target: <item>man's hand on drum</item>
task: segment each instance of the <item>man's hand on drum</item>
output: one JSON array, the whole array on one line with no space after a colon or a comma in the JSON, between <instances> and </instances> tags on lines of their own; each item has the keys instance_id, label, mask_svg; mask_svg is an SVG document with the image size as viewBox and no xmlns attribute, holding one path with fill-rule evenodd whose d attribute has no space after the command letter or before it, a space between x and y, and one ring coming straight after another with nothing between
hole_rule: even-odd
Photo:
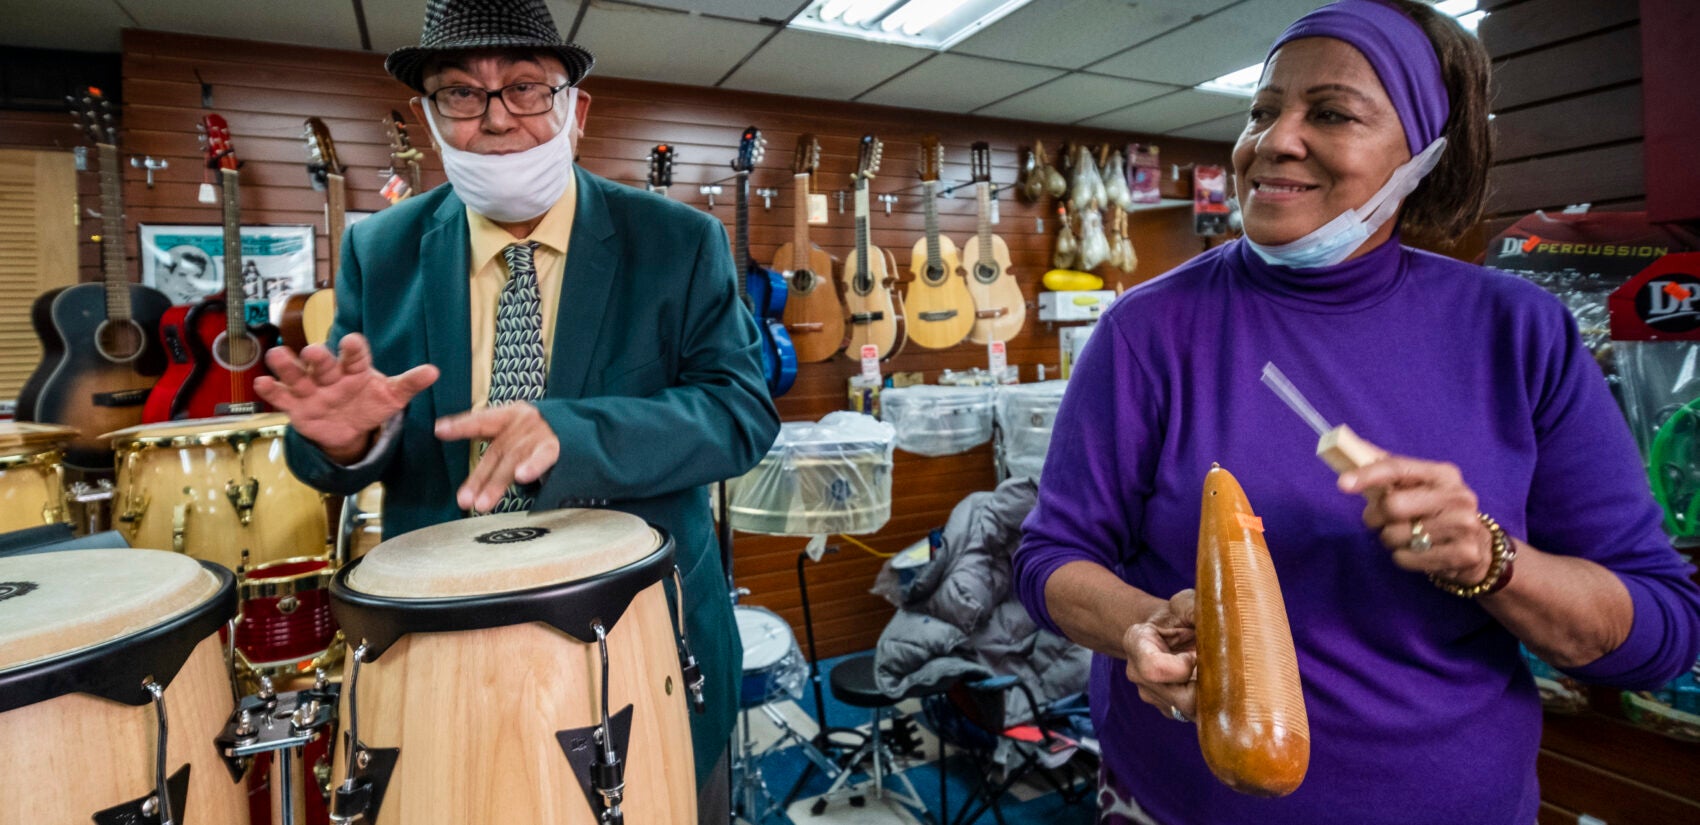
<instances>
[{"instance_id":1,"label":"man's hand on drum","mask_svg":"<svg viewBox=\"0 0 1700 825\"><path fill-rule=\"evenodd\" d=\"M1140 698L1178 721L1193 720L1196 710L1196 592L1190 588L1176 594L1145 621L1128 627L1123 639L1127 678L1137 685Z\"/></svg>"},{"instance_id":2,"label":"man's hand on drum","mask_svg":"<svg viewBox=\"0 0 1700 825\"><path fill-rule=\"evenodd\" d=\"M488 512L498 503L510 484L528 484L538 480L555 465L560 453L560 443L554 432L533 404L521 402L501 405L438 419L435 431L438 438L444 440L487 440L488 445L466 481L457 492L457 505L463 509L481 513Z\"/></svg>"},{"instance_id":3,"label":"man's hand on drum","mask_svg":"<svg viewBox=\"0 0 1700 825\"><path fill-rule=\"evenodd\" d=\"M1338 484L1343 492L1365 495L1368 502L1363 513L1364 524L1377 531L1397 567L1468 584L1484 580L1492 563L1492 535L1478 518L1478 499L1454 464L1390 455L1359 469L1341 474Z\"/></svg>"},{"instance_id":4,"label":"man's hand on drum","mask_svg":"<svg viewBox=\"0 0 1700 825\"><path fill-rule=\"evenodd\" d=\"M274 347L266 352L266 364L274 376L259 376L255 382L255 390L262 399L276 409L289 414L292 426L305 438L317 445L334 461L348 465L366 454L376 431L415 396L436 381L440 372L434 365L421 365L392 378L374 369L368 343L362 335L353 332L342 339L336 355L327 346L316 344L305 347L298 356L285 347Z\"/></svg>"}]
</instances>

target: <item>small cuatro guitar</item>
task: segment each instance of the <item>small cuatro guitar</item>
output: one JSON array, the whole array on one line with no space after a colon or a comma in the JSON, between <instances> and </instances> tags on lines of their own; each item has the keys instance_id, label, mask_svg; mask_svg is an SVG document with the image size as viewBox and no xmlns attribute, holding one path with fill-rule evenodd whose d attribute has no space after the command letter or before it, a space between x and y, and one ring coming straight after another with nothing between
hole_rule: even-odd
<instances>
[{"instance_id":1,"label":"small cuatro guitar","mask_svg":"<svg viewBox=\"0 0 1700 825\"><path fill-rule=\"evenodd\" d=\"M976 318L969 340L981 344L1009 340L1018 334L1024 323L1026 314L1025 298L1011 271L1011 258L1007 244L1002 238L991 233L991 168L989 143L977 142L972 145L971 161L978 202L978 232L964 247L962 266L967 276L966 281L976 307Z\"/></svg>"},{"instance_id":2,"label":"small cuatro guitar","mask_svg":"<svg viewBox=\"0 0 1700 825\"><path fill-rule=\"evenodd\" d=\"M268 323L247 323L240 229L239 182L238 164L225 118L210 113L202 119L207 163L220 177L223 236L224 291L194 304L170 307L161 322L161 335L170 358L166 371L149 396L144 414L145 423L257 412L265 407L253 390L254 380L265 371L263 351L279 344L277 329Z\"/></svg>"},{"instance_id":3,"label":"small cuatro guitar","mask_svg":"<svg viewBox=\"0 0 1700 825\"><path fill-rule=\"evenodd\" d=\"M899 301L892 293L888 253L870 243L869 181L877 174L883 150L881 142L872 135L865 135L861 140L857 170L852 175L855 188L855 247L843 266L847 281L846 302L850 329L849 354L857 358L863 346L872 345L881 359L890 358L901 350L905 338L900 321Z\"/></svg>"},{"instance_id":4,"label":"small cuatro guitar","mask_svg":"<svg viewBox=\"0 0 1700 825\"><path fill-rule=\"evenodd\" d=\"M936 135L923 138L919 168L922 181L925 224L925 236L913 246L910 268L915 278L909 284L904 300L909 338L929 350L953 347L966 339L975 322L975 305L963 278L958 274L959 260L956 245L939 233L936 201L938 184L943 161L943 148Z\"/></svg>"},{"instance_id":5,"label":"small cuatro guitar","mask_svg":"<svg viewBox=\"0 0 1700 825\"><path fill-rule=\"evenodd\" d=\"M784 323L795 347L798 360L804 362L826 361L845 348L845 312L840 286L833 274L833 260L827 252L811 242L808 221L811 176L818 167L821 150L815 135L806 134L799 137L793 166L796 195L794 210L793 239L776 250L772 268L788 272L790 294L784 313Z\"/></svg>"},{"instance_id":6,"label":"small cuatro guitar","mask_svg":"<svg viewBox=\"0 0 1700 825\"><path fill-rule=\"evenodd\" d=\"M146 398L167 364L158 339L159 318L170 308L170 300L159 290L130 282L125 273L124 228L119 151L111 104L94 88L72 102L78 122L97 148L101 194L102 283L80 284L46 292L32 306L32 322L45 350L43 360L18 395L17 419L75 427L83 434L66 445L65 464L84 470L112 471L112 448L98 435L141 423Z\"/></svg>"}]
</instances>

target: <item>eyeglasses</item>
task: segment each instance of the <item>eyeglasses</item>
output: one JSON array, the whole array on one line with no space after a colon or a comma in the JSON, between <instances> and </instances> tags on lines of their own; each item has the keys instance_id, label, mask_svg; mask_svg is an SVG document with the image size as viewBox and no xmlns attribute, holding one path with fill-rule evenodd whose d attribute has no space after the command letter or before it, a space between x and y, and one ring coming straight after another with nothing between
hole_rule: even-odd
<instances>
[{"instance_id":1,"label":"eyeglasses","mask_svg":"<svg viewBox=\"0 0 1700 825\"><path fill-rule=\"evenodd\" d=\"M477 87L460 85L446 86L427 95L438 114L451 119L472 119L482 117L488 109L491 98L499 97L511 115L524 116L544 114L552 109L555 97L561 90L570 87L570 82L555 86L539 82L520 82L492 91Z\"/></svg>"}]
</instances>

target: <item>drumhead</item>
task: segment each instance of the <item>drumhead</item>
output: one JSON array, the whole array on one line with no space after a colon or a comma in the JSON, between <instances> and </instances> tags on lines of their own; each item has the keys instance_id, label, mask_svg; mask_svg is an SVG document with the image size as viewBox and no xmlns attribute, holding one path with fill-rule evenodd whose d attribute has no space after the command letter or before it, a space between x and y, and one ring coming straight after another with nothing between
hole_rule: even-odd
<instances>
[{"instance_id":1,"label":"drumhead","mask_svg":"<svg viewBox=\"0 0 1700 825\"><path fill-rule=\"evenodd\" d=\"M164 623L199 606L219 592L222 583L196 560L180 554L156 550L119 549L63 551L0 558L0 673L35 662L91 648Z\"/></svg>"},{"instance_id":2,"label":"drumhead","mask_svg":"<svg viewBox=\"0 0 1700 825\"><path fill-rule=\"evenodd\" d=\"M779 662L791 651L796 649L794 636L788 624L778 615L764 608L739 605L733 607L743 649L743 669L747 672L764 670L772 667Z\"/></svg>"},{"instance_id":3,"label":"drumhead","mask_svg":"<svg viewBox=\"0 0 1700 825\"><path fill-rule=\"evenodd\" d=\"M142 424L105 434L100 438L112 440L115 449L131 445L165 445L190 442L205 443L226 440L237 433L249 433L259 436L281 436L290 421L286 413L272 413L223 416L168 423Z\"/></svg>"},{"instance_id":4,"label":"drumhead","mask_svg":"<svg viewBox=\"0 0 1700 825\"><path fill-rule=\"evenodd\" d=\"M79 431L71 427L30 422L0 421L0 454L34 453L46 450L57 444L74 439L79 435Z\"/></svg>"},{"instance_id":5,"label":"drumhead","mask_svg":"<svg viewBox=\"0 0 1700 825\"><path fill-rule=\"evenodd\" d=\"M596 509L565 509L536 513L509 513L463 519L418 529L379 544L348 572L347 583L349 590L370 596L400 599L435 599L507 593L585 579L642 561L663 544L659 534L641 519L627 513Z\"/></svg>"}]
</instances>

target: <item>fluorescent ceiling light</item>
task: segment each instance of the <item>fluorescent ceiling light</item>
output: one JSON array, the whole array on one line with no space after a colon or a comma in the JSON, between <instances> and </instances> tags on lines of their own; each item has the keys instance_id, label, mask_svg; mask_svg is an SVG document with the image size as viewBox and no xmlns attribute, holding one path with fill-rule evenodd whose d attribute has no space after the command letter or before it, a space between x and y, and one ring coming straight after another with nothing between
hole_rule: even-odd
<instances>
[{"instance_id":1,"label":"fluorescent ceiling light","mask_svg":"<svg viewBox=\"0 0 1700 825\"><path fill-rule=\"evenodd\" d=\"M1261 77L1264 64L1260 62L1199 84L1195 88L1205 91L1249 97L1255 93L1257 84ZM1442 0L1434 4L1435 10L1453 17L1467 30L1474 33L1481 19L1488 13L1477 9L1478 0Z\"/></svg>"},{"instance_id":2,"label":"fluorescent ceiling light","mask_svg":"<svg viewBox=\"0 0 1700 825\"><path fill-rule=\"evenodd\" d=\"M840 36L926 48L944 50L1027 4L1031 0L813 0L807 8L793 19L790 27Z\"/></svg>"}]
</instances>

